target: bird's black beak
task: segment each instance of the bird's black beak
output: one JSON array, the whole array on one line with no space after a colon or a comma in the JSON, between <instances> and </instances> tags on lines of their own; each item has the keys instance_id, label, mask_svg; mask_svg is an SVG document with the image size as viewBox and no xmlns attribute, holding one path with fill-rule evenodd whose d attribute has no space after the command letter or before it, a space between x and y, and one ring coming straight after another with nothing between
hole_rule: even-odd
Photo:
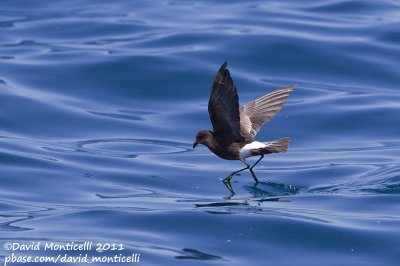
<instances>
[{"instance_id":1,"label":"bird's black beak","mask_svg":"<svg viewBox=\"0 0 400 266\"><path fill-rule=\"evenodd\" d=\"M198 142L196 140L193 144L193 150L198 144Z\"/></svg>"}]
</instances>

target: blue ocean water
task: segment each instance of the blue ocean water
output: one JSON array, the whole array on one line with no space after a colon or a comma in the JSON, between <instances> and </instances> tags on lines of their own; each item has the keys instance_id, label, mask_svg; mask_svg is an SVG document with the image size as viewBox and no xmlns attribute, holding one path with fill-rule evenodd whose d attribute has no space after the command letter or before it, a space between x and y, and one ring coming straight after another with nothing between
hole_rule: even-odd
<instances>
[{"instance_id":1,"label":"blue ocean water","mask_svg":"<svg viewBox=\"0 0 400 266\"><path fill-rule=\"evenodd\" d=\"M400 114L400 0L249 1L56 1L1 1L0 15L0 263L4 264L12 256L104 256L140 254L140 262L113 265L341 265L400 265L400 141L399 136ZM255 185L248 171L234 177L232 184L236 193L232 199L220 179L242 166L240 162L221 160L203 147L191 148L197 130L211 129L207 107L212 80L223 61L227 62L243 104L281 86L299 84L282 110L256 137L263 142L291 135L293 140L287 153L268 156L254 169L261 183ZM44 250L45 243L65 244L86 242L123 245L124 250L96 249L81 251ZM22 250L22 244L40 244L40 250ZM38 265L38 263L8 262L8 265ZM61 265L87 265L84 261L70 262Z\"/></svg>"}]
</instances>

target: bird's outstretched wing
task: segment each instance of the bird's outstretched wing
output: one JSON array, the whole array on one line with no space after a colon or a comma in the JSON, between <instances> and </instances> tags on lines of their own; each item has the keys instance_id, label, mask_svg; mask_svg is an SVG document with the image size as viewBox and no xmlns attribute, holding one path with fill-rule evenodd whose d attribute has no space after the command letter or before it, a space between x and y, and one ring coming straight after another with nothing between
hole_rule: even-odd
<instances>
[{"instance_id":1,"label":"bird's outstretched wing","mask_svg":"<svg viewBox=\"0 0 400 266\"><path fill-rule=\"evenodd\" d=\"M213 126L213 130L216 135L224 137L223 141L228 143L234 141L245 141L241 134L239 110L239 100L236 88L233 82L227 67L227 63L225 62L218 71L213 84L208 106L209 115Z\"/></svg>"},{"instance_id":2,"label":"bird's outstretched wing","mask_svg":"<svg viewBox=\"0 0 400 266\"><path fill-rule=\"evenodd\" d=\"M248 103L240 108L240 118L241 134L246 140L246 142L251 142L254 138L262 126L270 120L279 111L280 111L285 102L287 98L297 85L291 85L271 92L259 98Z\"/></svg>"}]
</instances>

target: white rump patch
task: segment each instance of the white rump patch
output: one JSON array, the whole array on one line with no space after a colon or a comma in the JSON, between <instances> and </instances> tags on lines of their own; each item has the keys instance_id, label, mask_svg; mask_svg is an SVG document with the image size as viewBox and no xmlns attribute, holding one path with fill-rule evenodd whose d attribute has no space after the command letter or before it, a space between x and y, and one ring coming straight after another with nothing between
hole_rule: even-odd
<instances>
[{"instance_id":1,"label":"white rump patch","mask_svg":"<svg viewBox=\"0 0 400 266\"><path fill-rule=\"evenodd\" d=\"M251 150L256 149L267 147L267 145L263 143L256 141L253 142L248 144L247 144L243 147L240 149L239 154L240 158L243 159L250 157L252 157Z\"/></svg>"}]
</instances>

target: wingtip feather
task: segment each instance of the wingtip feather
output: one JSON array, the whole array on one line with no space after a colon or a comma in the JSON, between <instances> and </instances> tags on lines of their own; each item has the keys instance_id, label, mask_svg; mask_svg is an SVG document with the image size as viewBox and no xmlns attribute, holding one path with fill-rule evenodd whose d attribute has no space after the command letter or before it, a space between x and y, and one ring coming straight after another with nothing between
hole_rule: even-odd
<instances>
[{"instance_id":1,"label":"wingtip feather","mask_svg":"<svg viewBox=\"0 0 400 266\"><path fill-rule=\"evenodd\" d=\"M225 61L222 65L220 69L221 70L225 70L227 67L227 61Z\"/></svg>"}]
</instances>

